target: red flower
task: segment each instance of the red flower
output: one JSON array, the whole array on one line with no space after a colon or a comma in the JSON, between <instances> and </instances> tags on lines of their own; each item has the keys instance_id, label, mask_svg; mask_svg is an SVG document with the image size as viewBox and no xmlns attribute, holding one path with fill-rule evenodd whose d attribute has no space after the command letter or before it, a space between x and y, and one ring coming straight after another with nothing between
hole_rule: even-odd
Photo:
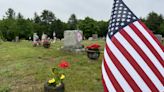
<instances>
[{"instance_id":1,"label":"red flower","mask_svg":"<svg viewBox=\"0 0 164 92\"><path fill-rule=\"evenodd\" d=\"M96 44L92 44L92 45L85 47L88 49L99 49L100 47L100 45Z\"/></svg>"},{"instance_id":2,"label":"red flower","mask_svg":"<svg viewBox=\"0 0 164 92\"><path fill-rule=\"evenodd\" d=\"M64 69L69 67L71 65L69 63L63 60L62 59L61 64L60 62L58 66L61 68L65 68Z\"/></svg>"}]
</instances>

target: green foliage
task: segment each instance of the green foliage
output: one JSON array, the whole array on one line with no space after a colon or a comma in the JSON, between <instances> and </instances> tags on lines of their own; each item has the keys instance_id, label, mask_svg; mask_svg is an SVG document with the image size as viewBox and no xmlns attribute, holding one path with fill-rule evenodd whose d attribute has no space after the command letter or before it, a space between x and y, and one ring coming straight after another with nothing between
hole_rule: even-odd
<instances>
[{"instance_id":1,"label":"green foliage","mask_svg":"<svg viewBox=\"0 0 164 92\"><path fill-rule=\"evenodd\" d=\"M72 14L69 19L68 22L68 28L69 30L73 30L77 29L77 19L75 14Z\"/></svg>"},{"instance_id":2,"label":"green foliage","mask_svg":"<svg viewBox=\"0 0 164 92\"><path fill-rule=\"evenodd\" d=\"M159 30L160 30L159 33L160 35L161 33L163 37L164 35L164 22L162 23L161 24Z\"/></svg>"},{"instance_id":3,"label":"green foliage","mask_svg":"<svg viewBox=\"0 0 164 92\"><path fill-rule=\"evenodd\" d=\"M160 33L160 29L158 28L160 28L160 24L164 21L162 15L158 15L157 13L153 12L149 13L149 14L145 22L146 22L146 24L150 30L151 30L155 33Z\"/></svg>"},{"instance_id":4,"label":"green foliage","mask_svg":"<svg viewBox=\"0 0 164 92\"><path fill-rule=\"evenodd\" d=\"M0 20L0 38L2 38L4 40L10 41L14 40L16 36L19 36L20 39L28 39L28 38L33 36L33 33L37 33L41 38L42 33L46 33L50 38L53 38L53 33L55 30L56 36L56 37L60 39L63 38L64 31L67 30L73 30L78 29L82 30L85 37L86 38L90 37L93 34L98 34L99 37L105 37L108 31L108 27L109 23L108 21L97 21L89 17L84 18L86 19L79 20L77 19L75 14L72 14L68 20L68 22L67 23L63 22L59 19L56 18L54 13L48 10L43 10L40 16L36 13L34 13L34 18L32 19L25 19L21 13L16 14L14 10L10 8L9 8L6 13L6 14L2 20ZM156 34L162 34L164 37L164 21L163 16L158 14L154 12L151 12L148 16L147 18L141 18L142 21Z\"/></svg>"},{"instance_id":5,"label":"green foliage","mask_svg":"<svg viewBox=\"0 0 164 92\"><path fill-rule=\"evenodd\" d=\"M89 60L86 54L79 54L69 53L56 49L59 48L64 44L60 41L56 41L56 43L52 45L50 49L45 49L42 47L36 47L38 48L32 47L32 46L31 42L27 41L21 41L20 43L16 43L6 42L0 45L0 76L1 83L0 84L0 92L6 92L3 90L7 90L11 92L42 92L43 90L43 84L53 76L51 72L51 68L52 68L59 65L60 61L65 60L70 63L70 67L68 69L64 69L61 71L65 74L65 78L66 77L64 81L65 85L65 92L103 92L103 88L101 80L101 74L102 54L101 56L97 61L93 61ZM100 40L96 41L85 41L82 43L86 46L95 43L99 43L103 49L104 45L104 42L106 41Z\"/></svg>"},{"instance_id":6,"label":"green foliage","mask_svg":"<svg viewBox=\"0 0 164 92\"><path fill-rule=\"evenodd\" d=\"M83 20L80 20L78 24L78 28L83 31L84 36L87 38L91 36L93 35L91 34L97 34L100 30L97 24L97 23L98 22L93 19L89 17L87 17Z\"/></svg>"}]
</instances>

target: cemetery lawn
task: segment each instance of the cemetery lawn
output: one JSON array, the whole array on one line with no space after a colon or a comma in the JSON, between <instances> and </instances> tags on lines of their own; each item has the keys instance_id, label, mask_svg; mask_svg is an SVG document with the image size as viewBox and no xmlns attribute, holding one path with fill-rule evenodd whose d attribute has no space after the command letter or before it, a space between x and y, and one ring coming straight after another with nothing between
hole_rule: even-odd
<instances>
[{"instance_id":1,"label":"cemetery lawn","mask_svg":"<svg viewBox=\"0 0 164 92\"><path fill-rule=\"evenodd\" d=\"M44 84L47 80L52 78L51 69L54 66L58 66L61 60L69 61L70 65L71 66L67 69L62 70L65 72L66 77L64 81L65 85L65 92L103 92L103 87L101 81L101 64L103 52L104 44L105 41L101 40L97 40L99 41L85 41L82 43L86 46L89 45L93 43L97 43L101 45L102 46L101 48L102 52L100 57L97 61L93 61L87 58L87 57L86 53L77 54L73 53L65 52L58 49L63 45L62 42L57 41L56 43L51 45L50 49L46 49L42 47L33 47L31 43L31 42L26 41L22 41L18 43L8 42L6 42L0 43L0 92L43 92L43 86Z\"/></svg>"}]
</instances>

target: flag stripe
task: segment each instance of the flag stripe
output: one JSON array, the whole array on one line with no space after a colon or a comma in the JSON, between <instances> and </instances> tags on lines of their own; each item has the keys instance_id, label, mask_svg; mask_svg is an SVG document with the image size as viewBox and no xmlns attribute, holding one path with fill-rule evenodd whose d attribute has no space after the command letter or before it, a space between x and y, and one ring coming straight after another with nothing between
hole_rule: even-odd
<instances>
[{"instance_id":1,"label":"flag stripe","mask_svg":"<svg viewBox=\"0 0 164 92\"><path fill-rule=\"evenodd\" d=\"M102 70L103 78L105 82L105 84L109 92L116 92L116 91L112 83L111 84L111 80L109 80L108 75L107 76L106 71L104 67L104 64L102 62Z\"/></svg>"},{"instance_id":2,"label":"flag stripe","mask_svg":"<svg viewBox=\"0 0 164 92\"><path fill-rule=\"evenodd\" d=\"M154 73L151 72L150 71L149 67L144 62L140 56L136 51L136 49L139 49L133 46L132 44L132 47L129 43L130 41L131 43L133 39L128 39L127 36L129 35L124 34L120 35L122 34L118 33L116 35L117 40L121 43L130 54L134 59L136 61L129 61L130 64L131 62L131 64L135 69L140 76L141 76L144 81L148 86L151 90L155 91L159 91L158 90L150 78L149 78L148 74L149 74L149 75ZM121 32L123 32L122 30ZM125 38L126 36L126 40ZM150 74L149 73L150 72Z\"/></svg>"},{"instance_id":3,"label":"flag stripe","mask_svg":"<svg viewBox=\"0 0 164 92\"><path fill-rule=\"evenodd\" d=\"M116 48L120 48L119 49L122 53L127 59L130 64L134 66L137 65L138 65L136 61L135 60L131 55L125 48L126 47L122 47L124 46L120 43L121 42L116 39L118 38L113 37L115 38L111 38L114 39L113 42L118 45L115 45L118 47ZM144 81L136 71L135 69L133 72L133 70L129 68L126 70L129 70L129 74L134 74L132 75L131 75L136 82L140 87L142 90L143 91L149 92L151 90L147 90L149 89L145 83ZM134 75L135 72L136 75ZM139 78L136 77L138 77L139 75ZM127 67L126 65L125 67Z\"/></svg>"},{"instance_id":4,"label":"flag stripe","mask_svg":"<svg viewBox=\"0 0 164 92\"><path fill-rule=\"evenodd\" d=\"M160 89L162 85L158 78L157 78L153 72L143 59L144 59L146 58L142 56L145 54L141 53L142 49L140 49L141 47L137 45L142 44L135 41L138 40L139 42L139 38L136 37L136 34L130 30L129 31L129 27L126 27L126 31L125 31L128 35L127 34L125 38L129 41L124 45L128 47L127 48L130 48L128 50L130 51L128 52L132 52L129 54L133 55L134 58L138 63L143 70L153 83L154 84L155 84L158 89ZM126 34L122 34L123 36ZM136 43L138 44L135 44ZM144 58L141 58L142 57Z\"/></svg>"},{"instance_id":5,"label":"flag stripe","mask_svg":"<svg viewBox=\"0 0 164 92\"><path fill-rule=\"evenodd\" d=\"M150 33L152 32L147 29L145 29L143 23L142 25L137 21L133 23L140 31L147 39L151 44L155 49L156 47L157 52L159 53L163 60L164 60L164 49L162 45L160 45L160 43L158 39L152 34L154 33ZM163 63L162 64L164 67Z\"/></svg>"},{"instance_id":6,"label":"flag stripe","mask_svg":"<svg viewBox=\"0 0 164 92\"><path fill-rule=\"evenodd\" d=\"M133 70L134 70L132 66L131 67L131 63L130 65L127 60L118 49L118 48L115 47L111 40L107 37L107 44L111 51L115 56L118 56L116 57L124 67L125 69L126 67L126 70L130 73L134 73L133 72L129 72ZM124 86L125 89L129 89L128 88ZM115 61L116 60L112 61L115 62ZM131 75L133 74L129 74ZM113 69L112 68L112 70L113 70Z\"/></svg>"},{"instance_id":7,"label":"flag stripe","mask_svg":"<svg viewBox=\"0 0 164 92\"><path fill-rule=\"evenodd\" d=\"M156 50L151 44L140 31L138 28L136 28L132 23L130 26L133 30L141 39L147 46L155 56L159 61L159 63L162 63L160 65L163 65L164 63L162 58L158 52ZM158 63L158 62L157 61L157 63ZM157 67L157 66L156 65L156 67ZM162 66L162 67L163 67L164 66Z\"/></svg>"},{"instance_id":8,"label":"flag stripe","mask_svg":"<svg viewBox=\"0 0 164 92\"><path fill-rule=\"evenodd\" d=\"M128 26L124 28L125 30L125 32L127 32L131 38L132 38L134 42L138 43L138 45L144 52L148 52L145 54L152 60L154 60L152 61L158 63L156 62L160 63L159 62L155 57L150 51L140 38L136 35L134 31ZM147 68L149 70L145 70L146 68L145 67L141 67L145 69L142 69L146 72L149 77L153 82L154 83L156 83L156 87L162 88L160 87L164 86L162 84L157 77L156 75L155 77L155 75L150 68L151 67L146 66ZM143 62L140 66L144 64L146 65L145 61L141 58L142 62ZM161 69L163 71L164 71L162 67ZM160 67L159 65L158 67Z\"/></svg>"},{"instance_id":9,"label":"flag stripe","mask_svg":"<svg viewBox=\"0 0 164 92\"><path fill-rule=\"evenodd\" d=\"M125 92L123 90L115 78L111 72L111 69L110 71L107 65L105 58L104 60L104 66L108 76L111 81L111 82L116 90L116 92Z\"/></svg>"},{"instance_id":10,"label":"flag stripe","mask_svg":"<svg viewBox=\"0 0 164 92\"><path fill-rule=\"evenodd\" d=\"M150 29L148 29L144 23L140 21L137 22L141 25L142 25L142 26L148 33L153 39L162 50L164 53L164 47L160 42L154 35ZM164 58L163 57L163 59L164 59Z\"/></svg>"},{"instance_id":11,"label":"flag stripe","mask_svg":"<svg viewBox=\"0 0 164 92\"><path fill-rule=\"evenodd\" d=\"M121 33L124 37L126 36L126 38L129 42L135 49L137 52L142 58L145 62L150 68L157 77L158 77L162 84L163 84L164 79L162 75L161 74L157 69L152 63L152 62L145 54L142 50L137 44L137 43L133 41L133 40L125 31L121 31ZM125 36L124 36L124 35L125 35Z\"/></svg>"},{"instance_id":12,"label":"flag stripe","mask_svg":"<svg viewBox=\"0 0 164 92\"><path fill-rule=\"evenodd\" d=\"M102 75L102 81L104 89L104 92L108 92L108 90L103 77Z\"/></svg>"},{"instance_id":13,"label":"flag stripe","mask_svg":"<svg viewBox=\"0 0 164 92\"><path fill-rule=\"evenodd\" d=\"M155 74L156 72L158 76L159 74L158 78L159 76L159 79L163 79L164 81L163 75L164 77L164 71L163 73L164 69L161 64L163 62L162 58L160 56L156 51L154 47L152 47L152 46L147 40L140 32L133 24L131 25L130 26L134 32L135 32L137 36L141 38L141 40L146 44L150 44L146 46L150 49L148 50L151 50L152 53L158 57L158 61L156 62L152 60L152 62L150 57L150 59L148 58L144 61L148 61L152 64L149 64L152 66L151 69L156 69L159 71L154 71ZM142 56L146 58L147 56L146 57L144 53L144 56ZM138 35L139 34L141 35ZM161 63L160 62L161 60Z\"/></svg>"},{"instance_id":14,"label":"flag stripe","mask_svg":"<svg viewBox=\"0 0 164 92\"><path fill-rule=\"evenodd\" d=\"M107 62L108 60L107 64L109 68L110 68L112 73L116 79L123 90L125 92L132 92L132 89L131 88L124 78L121 74L116 67L112 62L109 56L110 55L108 55L106 50L104 50L104 57L106 60ZM119 88L118 90L120 90Z\"/></svg>"},{"instance_id":15,"label":"flag stripe","mask_svg":"<svg viewBox=\"0 0 164 92\"><path fill-rule=\"evenodd\" d=\"M106 46L106 50L109 56L113 62L114 64L120 72L125 79L131 87L132 89L138 92L141 92L141 90L136 83L131 77L127 71L125 69L120 63L118 60L113 54L108 47L109 46Z\"/></svg>"}]
</instances>

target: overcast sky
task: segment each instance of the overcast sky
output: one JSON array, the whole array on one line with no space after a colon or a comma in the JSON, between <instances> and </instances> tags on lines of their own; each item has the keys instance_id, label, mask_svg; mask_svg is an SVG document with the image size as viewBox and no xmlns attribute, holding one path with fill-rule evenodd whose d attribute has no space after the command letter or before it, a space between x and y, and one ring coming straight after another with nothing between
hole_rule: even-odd
<instances>
[{"instance_id":1,"label":"overcast sky","mask_svg":"<svg viewBox=\"0 0 164 92\"><path fill-rule=\"evenodd\" d=\"M0 18L2 18L9 7L14 9L16 13L21 12L22 15L26 17L33 18L34 14L34 12L37 12L39 15L45 9L49 10L53 12L57 18L61 19L61 20L66 22L70 16L70 15L74 13L78 19L83 19L87 16L91 17L97 20L109 20L112 7L112 5L114 0L0 0ZM135 14L139 17L146 17L146 16L149 12L154 11L160 14L163 14L164 16L164 0L123 0Z\"/></svg>"}]
</instances>

